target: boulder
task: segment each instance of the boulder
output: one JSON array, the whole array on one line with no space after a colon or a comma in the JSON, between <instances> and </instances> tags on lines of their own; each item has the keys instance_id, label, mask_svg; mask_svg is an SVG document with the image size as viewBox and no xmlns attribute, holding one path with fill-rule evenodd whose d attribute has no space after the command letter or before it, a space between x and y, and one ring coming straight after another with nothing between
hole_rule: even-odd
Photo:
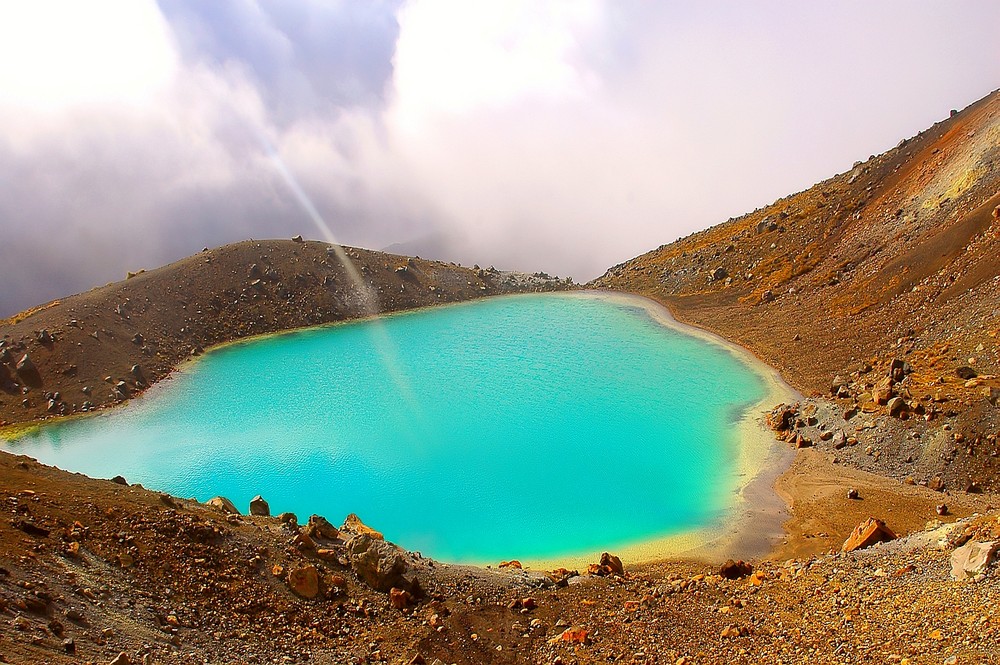
<instances>
[{"instance_id":1,"label":"boulder","mask_svg":"<svg viewBox=\"0 0 1000 665\"><path fill-rule=\"evenodd\" d=\"M984 386L982 390L982 394L991 405L996 406L1000 406L1000 388Z\"/></svg>"},{"instance_id":2,"label":"boulder","mask_svg":"<svg viewBox=\"0 0 1000 665\"><path fill-rule=\"evenodd\" d=\"M353 537L347 544L351 567L370 587L380 591L388 591L395 586L402 588L408 586L402 579L408 567L401 551L395 546L381 538L376 538L369 534L363 533Z\"/></svg>"},{"instance_id":3,"label":"boulder","mask_svg":"<svg viewBox=\"0 0 1000 665\"><path fill-rule=\"evenodd\" d=\"M601 554L600 563L603 568L610 569L610 571L617 575L624 576L625 572L622 562L620 558L607 552Z\"/></svg>"},{"instance_id":4,"label":"boulder","mask_svg":"<svg viewBox=\"0 0 1000 665\"><path fill-rule=\"evenodd\" d=\"M39 387L41 384L41 378L38 370L28 354L24 354L15 367L18 377L27 385L33 387Z\"/></svg>"},{"instance_id":5,"label":"boulder","mask_svg":"<svg viewBox=\"0 0 1000 665\"><path fill-rule=\"evenodd\" d=\"M239 515L241 514L233 502L226 498L221 496L216 496L206 502L207 505L225 513Z\"/></svg>"},{"instance_id":6,"label":"boulder","mask_svg":"<svg viewBox=\"0 0 1000 665\"><path fill-rule=\"evenodd\" d=\"M831 384L831 394L836 396L840 394L841 389L847 387L849 381L845 381L840 375L836 375Z\"/></svg>"},{"instance_id":7,"label":"boulder","mask_svg":"<svg viewBox=\"0 0 1000 665\"><path fill-rule=\"evenodd\" d=\"M603 576L613 575L624 576L624 568L620 558L605 551L601 556L599 564L589 564L587 572L592 575Z\"/></svg>"},{"instance_id":8,"label":"boulder","mask_svg":"<svg viewBox=\"0 0 1000 665\"><path fill-rule=\"evenodd\" d=\"M305 528L305 532L313 538L332 540L336 540L339 536L339 530L321 515L311 515Z\"/></svg>"},{"instance_id":9,"label":"boulder","mask_svg":"<svg viewBox=\"0 0 1000 665\"><path fill-rule=\"evenodd\" d=\"M292 544L301 551L312 550L317 550L316 545L312 538L304 532L300 532L293 537Z\"/></svg>"},{"instance_id":10,"label":"boulder","mask_svg":"<svg viewBox=\"0 0 1000 665\"><path fill-rule=\"evenodd\" d=\"M890 364L889 371L889 376L896 382L900 382L909 374L913 371L911 366L905 361L898 359L893 359Z\"/></svg>"},{"instance_id":11,"label":"boulder","mask_svg":"<svg viewBox=\"0 0 1000 665\"><path fill-rule=\"evenodd\" d=\"M721 281L728 277L728 273L724 267L719 266L711 272L710 277L710 281Z\"/></svg>"},{"instance_id":12,"label":"boulder","mask_svg":"<svg viewBox=\"0 0 1000 665\"><path fill-rule=\"evenodd\" d=\"M897 396L888 400L887 405L888 414L893 417L896 417L903 413L907 408L907 404L902 398Z\"/></svg>"},{"instance_id":13,"label":"boulder","mask_svg":"<svg viewBox=\"0 0 1000 665\"><path fill-rule=\"evenodd\" d=\"M369 527L363 523L357 514L352 513L347 516L342 526L341 530L353 535L366 535L379 540L384 540L383 534Z\"/></svg>"},{"instance_id":14,"label":"boulder","mask_svg":"<svg viewBox=\"0 0 1000 665\"><path fill-rule=\"evenodd\" d=\"M892 377L884 377L876 383L872 390L872 400L878 404L884 405L893 397L894 393L893 387L894 383Z\"/></svg>"},{"instance_id":15,"label":"boulder","mask_svg":"<svg viewBox=\"0 0 1000 665\"><path fill-rule=\"evenodd\" d=\"M1000 548L1000 542L995 541L983 542L972 540L953 551L951 559L952 566L951 577L956 580L963 580L974 577L985 572L987 568L993 560L996 553Z\"/></svg>"},{"instance_id":16,"label":"boulder","mask_svg":"<svg viewBox=\"0 0 1000 665\"><path fill-rule=\"evenodd\" d=\"M724 578L731 580L741 579L750 575L753 571L753 566L742 560L736 561L729 559L720 567L719 574Z\"/></svg>"},{"instance_id":17,"label":"boulder","mask_svg":"<svg viewBox=\"0 0 1000 665\"><path fill-rule=\"evenodd\" d=\"M319 593L319 579L318 572L315 566L309 564L292 569L289 572L286 580L290 589L298 595L308 599L315 598Z\"/></svg>"},{"instance_id":18,"label":"boulder","mask_svg":"<svg viewBox=\"0 0 1000 665\"><path fill-rule=\"evenodd\" d=\"M846 435L843 430L839 430L833 434L831 441L834 448L835 449L839 450L847 446L847 439Z\"/></svg>"},{"instance_id":19,"label":"boulder","mask_svg":"<svg viewBox=\"0 0 1000 665\"><path fill-rule=\"evenodd\" d=\"M295 235L297 236L292 237L292 241L297 243L301 243L304 241L302 236L300 235Z\"/></svg>"},{"instance_id":20,"label":"boulder","mask_svg":"<svg viewBox=\"0 0 1000 665\"><path fill-rule=\"evenodd\" d=\"M896 534L890 529L886 525L883 521L875 518L870 518L857 526L842 547L842 552L848 552L869 547L879 542L886 542L896 539Z\"/></svg>"},{"instance_id":21,"label":"boulder","mask_svg":"<svg viewBox=\"0 0 1000 665\"><path fill-rule=\"evenodd\" d=\"M961 366L956 368L955 372L958 377L964 380L975 378L978 374L973 368L966 366Z\"/></svg>"},{"instance_id":22,"label":"boulder","mask_svg":"<svg viewBox=\"0 0 1000 665\"><path fill-rule=\"evenodd\" d=\"M396 587L392 587L389 592L389 599L390 603L395 609L402 610L408 606L411 600L411 594L407 591Z\"/></svg>"},{"instance_id":23,"label":"boulder","mask_svg":"<svg viewBox=\"0 0 1000 665\"><path fill-rule=\"evenodd\" d=\"M249 502L249 514L259 516L270 516L270 512L269 505L261 495L257 495Z\"/></svg>"},{"instance_id":24,"label":"boulder","mask_svg":"<svg viewBox=\"0 0 1000 665\"><path fill-rule=\"evenodd\" d=\"M767 414L766 418L768 426L774 431L779 432L788 430L794 422L797 415L796 407L780 404L773 409Z\"/></svg>"}]
</instances>

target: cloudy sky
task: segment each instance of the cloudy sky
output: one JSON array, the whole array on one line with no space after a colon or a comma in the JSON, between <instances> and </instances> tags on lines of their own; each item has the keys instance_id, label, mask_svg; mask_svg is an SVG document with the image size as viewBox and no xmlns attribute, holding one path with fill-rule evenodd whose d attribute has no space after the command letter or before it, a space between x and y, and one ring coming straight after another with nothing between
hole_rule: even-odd
<instances>
[{"instance_id":1,"label":"cloudy sky","mask_svg":"<svg viewBox=\"0 0 1000 665\"><path fill-rule=\"evenodd\" d=\"M250 237L309 237L505 268L548 271L585 281L631 256L799 190L886 149L1000 87L1000 3L993 1L702 2L475 0L160 0L0 0L0 315L123 277L126 271L154 267L209 247Z\"/></svg>"}]
</instances>

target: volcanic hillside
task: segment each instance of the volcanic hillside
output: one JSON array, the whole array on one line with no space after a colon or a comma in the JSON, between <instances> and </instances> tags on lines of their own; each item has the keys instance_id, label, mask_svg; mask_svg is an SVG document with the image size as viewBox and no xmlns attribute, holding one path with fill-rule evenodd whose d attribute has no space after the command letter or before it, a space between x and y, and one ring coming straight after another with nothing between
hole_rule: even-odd
<instances>
[{"instance_id":1,"label":"volcanic hillside","mask_svg":"<svg viewBox=\"0 0 1000 665\"><path fill-rule=\"evenodd\" d=\"M122 401L164 376L185 359L207 347L245 337L412 308L506 293L567 288L569 282L538 274L509 273L350 248L342 256L352 264L353 278L332 244L297 240L248 241L205 251L162 268L131 274L127 279L24 312L0 324L0 425L92 410Z\"/></svg>"},{"instance_id":2,"label":"volcanic hillside","mask_svg":"<svg viewBox=\"0 0 1000 665\"><path fill-rule=\"evenodd\" d=\"M926 430L955 417L953 440L937 452L946 464L951 458L979 456L967 472L969 482L995 482L998 380L997 338L1000 322L1000 90L879 156L855 164L850 170L758 210L661 247L610 269L594 286L642 293L663 302L682 320L707 328L752 350L805 394L837 395L848 417L857 410L874 418L887 415L887 402L894 396L893 416L920 416ZM889 375L892 360L904 361L891 386L879 386ZM920 432L910 420L904 429Z\"/></svg>"}]
</instances>

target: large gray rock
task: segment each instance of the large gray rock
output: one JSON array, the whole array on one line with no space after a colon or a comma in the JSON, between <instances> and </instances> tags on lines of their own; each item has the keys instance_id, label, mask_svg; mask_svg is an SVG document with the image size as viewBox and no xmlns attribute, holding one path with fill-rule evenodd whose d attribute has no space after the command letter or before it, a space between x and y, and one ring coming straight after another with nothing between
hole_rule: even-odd
<instances>
[{"instance_id":1,"label":"large gray rock","mask_svg":"<svg viewBox=\"0 0 1000 665\"><path fill-rule=\"evenodd\" d=\"M383 540L375 538L367 534L361 534L353 537L347 545L351 566L370 587L385 593L395 586L402 588L409 585L402 582L403 575L407 571L408 566L399 548Z\"/></svg>"},{"instance_id":2,"label":"large gray rock","mask_svg":"<svg viewBox=\"0 0 1000 665\"><path fill-rule=\"evenodd\" d=\"M1000 547L1000 543L993 541L987 542L971 541L953 551L951 560L952 564L951 576L956 580L963 580L974 577L985 572Z\"/></svg>"}]
</instances>

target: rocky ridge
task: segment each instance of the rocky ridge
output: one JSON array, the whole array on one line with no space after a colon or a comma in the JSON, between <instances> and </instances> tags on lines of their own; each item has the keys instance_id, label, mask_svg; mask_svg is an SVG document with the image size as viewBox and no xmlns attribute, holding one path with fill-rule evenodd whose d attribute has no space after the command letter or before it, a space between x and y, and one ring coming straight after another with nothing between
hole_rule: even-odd
<instances>
[{"instance_id":1,"label":"rocky ridge","mask_svg":"<svg viewBox=\"0 0 1000 665\"><path fill-rule=\"evenodd\" d=\"M253 336L408 309L503 294L570 289L572 282L546 275L503 272L347 247L341 253L333 245L299 238L292 240L247 241L209 250L159 269L130 273L128 279L35 308L0 322L0 425L29 422L108 407L140 393L185 361L211 346Z\"/></svg>"}]
</instances>

